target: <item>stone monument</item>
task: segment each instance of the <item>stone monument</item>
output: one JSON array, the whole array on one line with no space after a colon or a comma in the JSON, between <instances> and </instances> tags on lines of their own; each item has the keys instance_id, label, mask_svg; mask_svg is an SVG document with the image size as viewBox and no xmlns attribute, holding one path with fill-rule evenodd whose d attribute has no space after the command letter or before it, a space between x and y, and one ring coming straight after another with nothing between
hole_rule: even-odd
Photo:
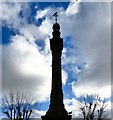
<instances>
[{"instance_id":1,"label":"stone monument","mask_svg":"<svg viewBox=\"0 0 113 120\"><path fill-rule=\"evenodd\" d=\"M61 58L63 47L63 40L60 36L60 26L57 22L57 18L58 16L57 11L53 16L55 17L55 21L56 21L53 26L53 30L52 34L53 36L51 40L50 38L50 48L52 52L52 86L50 100L50 105L48 111L47 111L45 116L41 116L42 120L71 120L71 115L68 114L64 106L63 102L63 98L62 83L62 75L61 68L62 70L61 65Z\"/></svg>"}]
</instances>

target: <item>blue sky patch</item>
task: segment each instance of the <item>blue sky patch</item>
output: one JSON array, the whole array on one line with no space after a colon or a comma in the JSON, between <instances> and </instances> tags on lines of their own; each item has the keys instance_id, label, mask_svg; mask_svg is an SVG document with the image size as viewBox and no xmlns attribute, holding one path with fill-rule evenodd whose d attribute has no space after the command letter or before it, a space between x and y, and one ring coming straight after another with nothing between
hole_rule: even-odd
<instances>
[{"instance_id":1,"label":"blue sky patch","mask_svg":"<svg viewBox=\"0 0 113 120\"><path fill-rule=\"evenodd\" d=\"M36 3L38 7L38 9L44 9L51 6L53 8L55 8L60 7L58 8L63 7L64 9L68 9L67 8L69 4L69 2L43 2L45 3L41 2L37 2L39 3Z\"/></svg>"},{"instance_id":2,"label":"blue sky patch","mask_svg":"<svg viewBox=\"0 0 113 120\"><path fill-rule=\"evenodd\" d=\"M12 29L11 29L6 26L2 26L2 44L9 44L10 42L10 38L11 36L15 36L16 34L16 32Z\"/></svg>"}]
</instances>

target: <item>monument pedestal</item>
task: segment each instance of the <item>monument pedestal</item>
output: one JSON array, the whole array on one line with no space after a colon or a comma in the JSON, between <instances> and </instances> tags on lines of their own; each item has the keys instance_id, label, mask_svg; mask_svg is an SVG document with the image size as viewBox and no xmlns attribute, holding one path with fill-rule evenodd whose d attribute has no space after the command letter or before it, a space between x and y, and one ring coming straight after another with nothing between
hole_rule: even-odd
<instances>
[{"instance_id":1,"label":"monument pedestal","mask_svg":"<svg viewBox=\"0 0 113 120\"><path fill-rule=\"evenodd\" d=\"M72 116L68 114L65 108L63 103L63 99L61 98L63 98L63 94L61 93L56 93L56 94L52 92L51 93L51 100L49 108L49 110L47 111L45 116L41 116L42 120L71 120L71 118ZM59 98L56 97L60 96L59 97Z\"/></svg>"},{"instance_id":2,"label":"monument pedestal","mask_svg":"<svg viewBox=\"0 0 113 120\"><path fill-rule=\"evenodd\" d=\"M60 115L62 116L58 115L52 116L53 115L49 116L41 116L42 120L71 120L71 115L66 115L64 116Z\"/></svg>"}]
</instances>

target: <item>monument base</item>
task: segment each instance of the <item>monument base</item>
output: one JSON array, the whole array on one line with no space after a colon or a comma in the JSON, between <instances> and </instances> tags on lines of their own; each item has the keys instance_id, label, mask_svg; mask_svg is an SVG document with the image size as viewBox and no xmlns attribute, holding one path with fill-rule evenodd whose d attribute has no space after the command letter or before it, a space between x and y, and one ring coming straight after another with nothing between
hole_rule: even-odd
<instances>
[{"instance_id":1,"label":"monument base","mask_svg":"<svg viewBox=\"0 0 113 120\"><path fill-rule=\"evenodd\" d=\"M42 120L71 120L72 116L72 115L61 116L59 115L54 116L50 115L52 116L48 116L44 115L46 116L41 116Z\"/></svg>"},{"instance_id":2,"label":"monument base","mask_svg":"<svg viewBox=\"0 0 113 120\"><path fill-rule=\"evenodd\" d=\"M41 116L42 120L71 120L72 116L73 115L68 114L68 113L64 107L64 104L61 102L62 103L58 102L60 103L54 102L56 103L52 102L50 102L54 104L50 104L48 111L47 111L45 116ZM55 101L55 100L54 99L54 101Z\"/></svg>"}]
</instances>

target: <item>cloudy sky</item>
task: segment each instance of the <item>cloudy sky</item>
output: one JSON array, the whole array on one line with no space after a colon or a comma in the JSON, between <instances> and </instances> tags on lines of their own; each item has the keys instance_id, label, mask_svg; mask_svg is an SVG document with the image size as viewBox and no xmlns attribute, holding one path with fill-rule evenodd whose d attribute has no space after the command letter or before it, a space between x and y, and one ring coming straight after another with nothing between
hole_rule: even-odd
<instances>
[{"instance_id":1,"label":"cloudy sky","mask_svg":"<svg viewBox=\"0 0 113 120\"><path fill-rule=\"evenodd\" d=\"M52 26L54 23L54 19L51 15L58 10L59 16L58 21L61 27L61 36L64 42L64 47L62 55L62 72L64 99L65 106L68 111L73 111L73 117L75 117L79 114L76 109L77 101L82 99L82 96L89 94L99 95L102 99L106 98L108 103L107 110L110 111L111 107L111 68L111 2L79 2L73 1L71 2L56 2L58 3L50 2L8 2L10 3L4 2L0 8L2 9L2 15L0 15L0 23L2 30L2 40L0 46L2 49L0 53L2 56L2 69L1 67L2 75L2 90L4 94L6 91L15 90L25 90L29 92L32 96L36 98L36 101L41 103L40 112L38 109L36 114L40 115L45 114L49 106L49 100L51 88L51 75L52 71L51 64L51 53L50 49L49 40L52 36Z\"/></svg>"}]
</instances>

